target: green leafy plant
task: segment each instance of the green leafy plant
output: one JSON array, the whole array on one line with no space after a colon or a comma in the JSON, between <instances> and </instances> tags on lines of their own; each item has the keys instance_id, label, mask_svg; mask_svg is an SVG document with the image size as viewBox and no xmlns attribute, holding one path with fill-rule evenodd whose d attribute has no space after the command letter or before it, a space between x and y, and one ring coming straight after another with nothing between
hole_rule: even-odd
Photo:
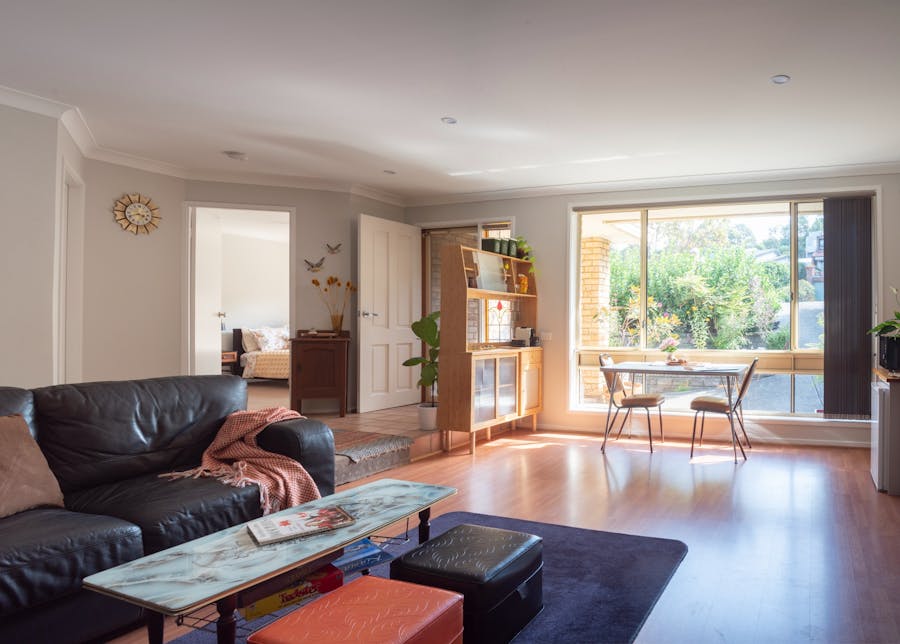
<instances>
[{"instance_id":1,"label":"green leafy plant","mask_svg":"<svg viewBox=\"0 0 900 644\"><path fill-rule=\"evenodd\" d=\"M417 386L430 387L431 391L431 406L436 406L436 385L438 378L438 361L440 345L440 333L437 321L440 315L440 311L435 311L412 323L410 328L416 336L427 345L427 356L409 358L403 362L403 366L412 366L421 365L420 377Z\"/></svg>"},{"instance_id":2,"label":"green leafy plant","mask_svg":"<svg viewBox=\"0 0 900 644\"><path fill-rule=\"evenodd\" d=\"M900 310L895 310L893 318L880 323L868 331L869 334L880 335L896 335L900 334ZM897 288L892 286L890 289L894 295L895 299L900 307L900 293Z\"/></svg>"},{"instance_id":3,"label":"green leafy plant","mask_svg":"<svg viewBox=\"0 0 900 644\"><path fill-rule=\"evenodd\" d=\"M516 236L514 239L516 242L520 257L527 260L534 260L533 249L529 242L523 236Z\"/></svg>"},{"instance_id":4,"label":"green leafy plant","mask_svg":"<svg viewBox=\"0 0 900 644\"><path fill-rule=\"evenodd\" d=\"M519 258L533 262L528 272L535 274L534 257L533 247L531 245L523 236L517 236L513 239L516 241Z\"/></svg>"}]
</instances>

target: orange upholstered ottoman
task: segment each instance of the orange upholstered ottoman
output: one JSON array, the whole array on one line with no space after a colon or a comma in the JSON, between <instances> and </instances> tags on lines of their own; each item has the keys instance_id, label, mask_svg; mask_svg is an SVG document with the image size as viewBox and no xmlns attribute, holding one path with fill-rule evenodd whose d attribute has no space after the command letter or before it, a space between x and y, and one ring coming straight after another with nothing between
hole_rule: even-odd
<instances>
[{"instance_id":1,"label":"orange upholstered ottoman","mask_svg":"<svg viewBox=\"0 0 900 644\"><path fill-rule=\"evenodd\" d=\"M371 576L362 576L292 612L254 633L247 640L249 644L326 643L341 643L364 642L368 644L461 644L463 628L463 598L460 594L440 589Z\"/></svg>"}]
</instances>

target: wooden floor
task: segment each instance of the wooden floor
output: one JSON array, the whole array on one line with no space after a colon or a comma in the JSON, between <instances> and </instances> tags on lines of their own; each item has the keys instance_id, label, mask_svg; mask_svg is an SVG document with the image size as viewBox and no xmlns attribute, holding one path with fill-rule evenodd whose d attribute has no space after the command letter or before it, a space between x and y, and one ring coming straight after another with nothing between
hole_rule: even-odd
<instances>
[{"instance_id":1,"label":"wooden floor","mask_svg":"<svg viewBox=\"0 0 900 644\"><path fill-rule=\"evenodd\" d=\"M460 493L435 507L434 514L463 510L604 530L677 539L687 543L689 551L637 638L638 643L753 642L900 642L900 499L875 492L868 471L868 451L857 449L755 446L747 461L734 465L730 445L705 446L691 462L687 444L672 442L656 444L652 456L645 441L624 439L610 444L604 458L598 437L544 432L518 431L480 445L474 457L462 449L448 455L433 456L348 486L387 476L458 487ZM147 641L140 631L116 640L123 643ZM172 624L166 630L167 642L180 633Z\"/></svg>"}]
</instances>

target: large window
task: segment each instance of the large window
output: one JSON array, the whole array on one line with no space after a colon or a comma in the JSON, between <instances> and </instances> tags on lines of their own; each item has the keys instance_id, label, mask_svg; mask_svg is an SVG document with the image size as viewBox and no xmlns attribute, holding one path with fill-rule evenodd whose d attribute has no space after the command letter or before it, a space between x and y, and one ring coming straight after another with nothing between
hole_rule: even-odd
<instances>
[{"instance_id":1,"label":"large window","mask_svg":"<svg viewBox=\"0 0 900 644\"><path fill-rule=\"evenodd\" d=\"M825 254L821 200L754 203L708 204L579 213L579 390L577 400L580 405L605 404L605 388L595 366L600 352L624 353L623 359L662 359L658 348L663 339L676 339L680 351L695 359L747 361L754 355L761 355L761 368L744 408L765 412L815 414L822 410L821 361L824 333L824 306ZM701 393L715 393L719 383L698 378L641 384L667 393L669 409L687 409L691 398Z\"/></svg>"}]
</instances>

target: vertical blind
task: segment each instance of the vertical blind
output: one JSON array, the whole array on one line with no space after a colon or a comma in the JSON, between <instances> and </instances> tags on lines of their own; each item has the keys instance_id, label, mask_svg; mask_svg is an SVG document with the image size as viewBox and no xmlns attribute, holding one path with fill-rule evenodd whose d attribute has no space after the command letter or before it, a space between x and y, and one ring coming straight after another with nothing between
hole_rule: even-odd
<instances>
[{"instance_id":1,"label":"vertical blind","mask_svg":"<svg viewBox=\"0 0 900 644\"><path fill-rule=\"evenodd\" d=\"M872 265L871 221L872 199L868 197L828 198L824 200L825 285L824 290L825 345L824 350L824 411L826 416L856 418L870 415L870 394L872 341L867 332L871 325L872 297L871 269Z\"/></svg>"}]
</instances>

